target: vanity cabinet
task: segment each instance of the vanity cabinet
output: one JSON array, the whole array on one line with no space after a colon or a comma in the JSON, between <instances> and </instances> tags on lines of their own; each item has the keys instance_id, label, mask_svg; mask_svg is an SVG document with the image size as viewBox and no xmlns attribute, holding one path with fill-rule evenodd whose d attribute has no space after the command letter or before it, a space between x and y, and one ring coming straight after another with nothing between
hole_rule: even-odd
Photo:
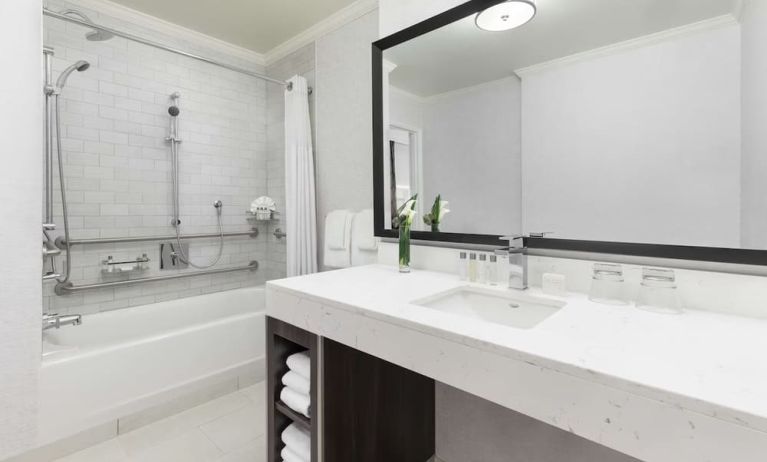
<instances>
[{"instance_id":1,"label":"vanity cabinet","mask_svg":"<svg viewBox=\"0 0 767 462\"><path fill-rule=\"evenodd\" d=\"M404 368L272 318L267 318L268 390L268 457L270 462L280 462L281 432L293 421L310 430L312 437L312 462L319 460L337 462L427 462L435 453L435 387L434 380ZM312 368L312 418L308 419L292 411L279 401L282 375L286 372L285 359L291 354L305 350L310 352Z\"/></svg>"}]
</instances>

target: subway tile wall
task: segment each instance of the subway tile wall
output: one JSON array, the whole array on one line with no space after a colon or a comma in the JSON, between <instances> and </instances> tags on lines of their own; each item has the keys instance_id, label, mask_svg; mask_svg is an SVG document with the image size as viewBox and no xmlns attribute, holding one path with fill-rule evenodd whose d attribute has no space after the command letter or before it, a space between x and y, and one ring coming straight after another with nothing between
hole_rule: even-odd
<instances>
[{"instance_id":1,"label":"subway tile wall","mask_svg":"<svg viewBox=\"0 0 767 462\"><path fill-rule=\"evenodd\" d=\"M282 129L273 130L275 138L270 145L267 128L278 125L270 116L283 113L282 86L116 37L104 42L85 41L86 28L45 17L44 43L54 48L54 79L68 65L82 58L92 63L89 70L71 75L62 94L62 136L66 183L72 238L172 235L171 212L170 149L164 138L168 136L170 93L181 93L180 202L183 234L218 232L213 200L221 199L224 204L222 219L225 232L249 231L255 223L249 222L246 212L252 199L270 193L284 207ZM262 264L256 273L240 272L85 292L77 295L54 296L52 283L44 283L45 309L50 312L86 314L260 284L267 279L284 275L284 244L271 236L272 227L260 222L258 238L227 238L218 268L244 265L255 259ZM159 242L81 246L72 251L72 283L83 284L169 274L169 270L159 271ZM46 4L50 9L77 8L99 23L259 72L267 72L262 66L199 44L177 39L160 22L150 29L64 1L52 0ZM129 260L146 253L151 260L149 271L116 276L102 274L102 261L111 255L117 260ZM189 240L191 260L204 265L217 255L219 240ZM56 233L64 233L57 180L54 185ZM289 68L293 63L306 66L305 58L276 64L275 74L292 74Z\"/></svg>"}]
</instances>

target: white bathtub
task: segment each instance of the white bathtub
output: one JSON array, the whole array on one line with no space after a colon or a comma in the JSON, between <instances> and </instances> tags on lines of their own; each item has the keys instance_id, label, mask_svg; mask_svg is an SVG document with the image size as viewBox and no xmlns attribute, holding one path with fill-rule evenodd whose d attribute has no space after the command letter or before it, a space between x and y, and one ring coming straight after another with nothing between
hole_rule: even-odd
<instances>
[{"instance_id":1,"label":"white bathtub","mask_svg":"<svg viewBox=\"0 0 767 462\"><path fill-rule=\"evenodd\" d=\"M265 349L264 292L262 286L217 293L86 316L82 325L46 331L44 335L44 353L40 382L40 442L44 444L162 405L194 390L198 392L206 386L263 374Z\"/></svg>"}]
</instances>

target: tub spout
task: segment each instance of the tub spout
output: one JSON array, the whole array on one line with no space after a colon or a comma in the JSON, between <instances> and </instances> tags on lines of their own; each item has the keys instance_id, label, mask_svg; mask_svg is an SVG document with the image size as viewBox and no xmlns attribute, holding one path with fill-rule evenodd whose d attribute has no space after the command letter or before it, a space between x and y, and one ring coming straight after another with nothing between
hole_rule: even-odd
<instances>
[{"instance_id":1,"label":"tub spout","mask_svg":"<svg viewBox=\"0 0 767 462\"><path fill-rule=\"evenodd\" d=\"M78 314L72 315L44 314L42 321L42 329L47 330L53 328L59 329L61 327L67 325L74 325L74 326L82 324L82 316Z\"/></svg>"}]
</instances>

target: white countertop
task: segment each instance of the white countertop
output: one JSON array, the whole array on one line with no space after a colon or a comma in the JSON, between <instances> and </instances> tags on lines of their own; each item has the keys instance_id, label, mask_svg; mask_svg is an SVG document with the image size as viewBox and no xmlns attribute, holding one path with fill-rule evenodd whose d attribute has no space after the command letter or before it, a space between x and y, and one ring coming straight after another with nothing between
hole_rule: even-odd
<instances>
[{"instance_id":1,"label":"white countertop","mask_svg":"<svg viewBox=\"0 0 767 462\"><path fill-rule=\"evenodd\" d=\"M365 316L564 373L767 433L767 321L698 311L687 311L680 315L661 314L640 310L632 306L609 306L590 302L584 294L569 294L564 308L532 329L517 329L414 305L410 301L467 284L454 275L420 270L401 275L393 266L373 265L269 282L268 288L305 297ZM527 293L543 296L539 291L532 289Z\"/></svg>"}]
</instances>

